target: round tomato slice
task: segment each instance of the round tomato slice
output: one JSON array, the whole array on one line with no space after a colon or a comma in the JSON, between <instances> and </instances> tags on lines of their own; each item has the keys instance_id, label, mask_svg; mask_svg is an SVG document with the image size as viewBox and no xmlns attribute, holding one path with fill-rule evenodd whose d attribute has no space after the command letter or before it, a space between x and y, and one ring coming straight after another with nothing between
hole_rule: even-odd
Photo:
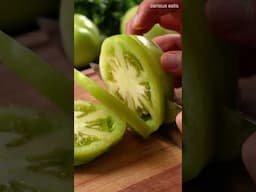
<instances>
[{"instance_id":1,"label":"round tomato slice","mask_svg":"<svg viewBox=\"0 0 256 192\"><path fill-rule=\"evenodd\" d=\"M150 128L151 133L157 130L164 121L167 104L166 101L171 98L173 93L171 92L172 80L163 70L160 63L160 59L162 52L160 48L153 43L153 42L142 36L126 35L115 35L104 40L101 50L100 61L100 68L101 76L105 83L108 91L112 94L130 109L136 112L137 116L142 120L145 121ZM137 129L137 125L135 129Z\"/></svg>"},{"instance_id":2,"label":"round tomato slice","mask_svg":"<svg viewBox=\"0 0 256 192\"><path fill-rule=\"evenodd\" d=\"M118 142L122 137L125 131L125 123L101 105L97 104L87 101L77 100L74 104L74 164L79 165L87 163L100 155L105 152L112 146Z\"/></svg>"}]
</instances>

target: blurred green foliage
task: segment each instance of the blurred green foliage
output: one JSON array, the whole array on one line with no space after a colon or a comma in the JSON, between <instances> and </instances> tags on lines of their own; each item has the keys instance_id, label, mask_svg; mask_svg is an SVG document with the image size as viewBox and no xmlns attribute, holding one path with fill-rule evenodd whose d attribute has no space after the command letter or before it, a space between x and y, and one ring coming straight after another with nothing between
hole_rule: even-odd
<instances>
[{"instance_id":1,"label":"blurred green foliage","mask_svg":"<svg viewBox=\"0 0 256 192\"><path fill-rule=\"evenodd\" d=\"M120 33L120 22L122 17L128 9L139 4L142 0L75 0L75 12L78 13L86 15L89 19L90 19L98 26L100 30L102 35L107 36L109 36Z\"/></svg>"}]
</instances>

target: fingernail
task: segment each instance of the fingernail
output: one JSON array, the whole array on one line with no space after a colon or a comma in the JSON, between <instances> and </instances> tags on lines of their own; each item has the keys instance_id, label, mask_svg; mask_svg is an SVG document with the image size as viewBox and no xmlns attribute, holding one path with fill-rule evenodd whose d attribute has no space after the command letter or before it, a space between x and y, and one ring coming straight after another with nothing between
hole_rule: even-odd
<instances>
[{"instance_id":1,"label":"fingernail","mask_svg":"<svg viewBox=\"0 0 256 192\"><path fill-rule=\"evenodd\" d=\"M133 27L136 27L139 23L138 22L138 18L137 13L134 18Z\"/></svg>"},{"instance_id":2,"label":"fingernail","mask_svg":"<svg viewBox=\"0 0 256 192\"><path fill-rule=\"evenodd\" d=\"M125 29L125 33L130 34L131 34L130 26L130 22L127 22Z\"/></svg>"},{"instance_id":3,"label":"fingernail","mask_svg":"<svg viewBox=\"0 0 256 192\"><path fill-rule=\"evenodd\" d=\"M132 27L137 30L141 30L142 28L140 25L139 15L138 17L137 13L134 17L133 23Z\"/></svg>"},{"instance_id":4,"label":"fingernail","mask_svg":"<svg viewBox=\"0 0 256 192\"><path fill-rule=\"evenodd\" d=\"M182 113L180 112L176 117L176 123L178 128L181 133L182 133Z\"/></svg>"}]
</instances>

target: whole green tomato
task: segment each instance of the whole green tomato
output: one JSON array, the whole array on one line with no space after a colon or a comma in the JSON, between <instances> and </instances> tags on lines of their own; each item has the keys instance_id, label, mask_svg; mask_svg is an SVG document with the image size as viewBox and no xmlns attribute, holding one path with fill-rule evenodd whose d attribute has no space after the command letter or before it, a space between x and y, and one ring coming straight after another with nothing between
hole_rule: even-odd
<instances>
[{"instance_id":1,"label":"whole green tomato","mask_svg":"<svg viewBox=\"0 0 256 192\"><path fill-rule=\"evenodd\" d=\"M96 25L85 16L80 14L75 14L74 17L74 66L77 68L86 67L91 62L96 59L99 53L100 45L100 34L98 29Z\"/></svg>"},{"instance_id":2,"label":"whole green tomato","mask_svg":"<svg viewBox=\"0 0 256 192\"><path fill-rule=\"evenodd\" d=\"M162 35L176 33L175 31L169 30L166 29L162 27L158 24L156 24L151 28L152 29L143 35L144 36L149 39L153 39L155 37ZM125 32L126 25L129 20L135 15L138 8L138 6L135 6L127 11L123 17L121 21L121 27L120 29L122 34L126 33Z\"/></svg>"}]
</instances>

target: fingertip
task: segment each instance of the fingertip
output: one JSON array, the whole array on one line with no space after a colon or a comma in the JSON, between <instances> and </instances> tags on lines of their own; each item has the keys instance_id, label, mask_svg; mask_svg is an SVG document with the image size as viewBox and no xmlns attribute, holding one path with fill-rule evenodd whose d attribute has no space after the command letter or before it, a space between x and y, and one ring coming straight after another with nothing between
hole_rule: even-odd
<instances>
[{"instance_id":1,"label":"fingertip","mask_svg":"<svg viewBox=\"0 0 256 192\"><path fill-rule=\"evenodd\" d=\"M149 5L149 1L144 1L139 7L135 15L134 15L131 27L136 31L140 33L141 34L148 32L155 24L159 22L160 16L158 16L155 12L151 10Z\"/></svg>"},{"instance_id":2,"label":"fingertip","mask_svg":"<svg viewBox=\"0 0 256 192\"><path fill-rule=\"evenodd\" d=\"M182 112L178 113L178 115L176 117L176 123L178 128L181 133L182 133Z\"/></svg>"},{"instance_id":3,"label":"fingertip","mask_svg":"<svg viewBox=\"0 0 256 192\"><path fill-rule=\"evenodd\" d=\"M125 32L125 33L130 34L132 34L132 30L131 25L132 20L130 20L126 23Z\"/></svg>"},{"instance_id":4,"label":"fingertip","mask_svg":"<svg viewBox=\"0 0 256 192\"><path fill-rule=\"evenodd\" d=\"M139 14L140 13L136 13L133 19L132 27L137 30L142 30L143 28L141 26L141 21L140 23L141 20Z\"/></svg>"},{"instance_id":5,"label":"fingertip","mask_svg":"<svg viewBox=\"0 0 256 192\"><path fill-rule=\"evenodd\" d=\"M129 34L133 34L142 35L143 33L141 30L134 28L134 17L128 21L126 25L126 33Z\"/></svg>"}]
</instances>

